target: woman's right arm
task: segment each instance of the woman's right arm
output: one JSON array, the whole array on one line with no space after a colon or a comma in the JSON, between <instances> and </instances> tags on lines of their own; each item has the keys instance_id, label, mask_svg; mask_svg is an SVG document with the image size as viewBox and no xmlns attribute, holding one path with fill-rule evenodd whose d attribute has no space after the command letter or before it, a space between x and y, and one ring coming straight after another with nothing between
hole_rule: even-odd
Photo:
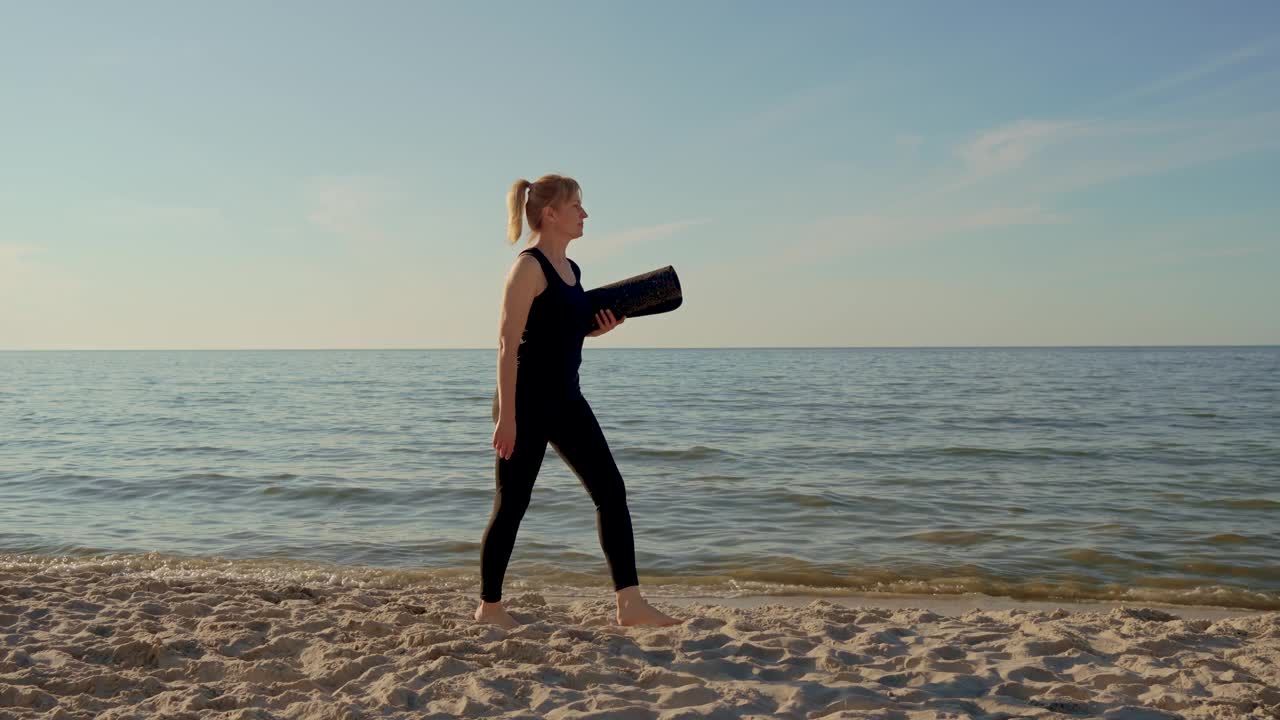
<instances>
[{"instance_id":1,"label":"woman's right arm","mask_svg":"<svg viewBox=\"0 0 1280 720\"><path fill-rule=\"evenodd\" d=\"M500 457L509 458L514 448L515 432L515 405L517 362L517 354L533 299L545 288L545 279L537 260L527 255L521 255L513 265L506 279L501 310L498 357L498 395L499 417L494 436L493 445Z\"/></svg>"}]
</instances>

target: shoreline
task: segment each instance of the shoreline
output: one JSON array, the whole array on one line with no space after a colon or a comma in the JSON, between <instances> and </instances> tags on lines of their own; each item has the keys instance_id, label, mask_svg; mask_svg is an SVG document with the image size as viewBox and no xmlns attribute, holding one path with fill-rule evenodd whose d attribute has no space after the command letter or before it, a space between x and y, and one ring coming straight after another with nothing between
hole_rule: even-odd
<instances>
[{"instance_id":1,"label":"shoreline","mask_svg":"<svg viewBox=\"0 0 1280 720\"><path fill-rule=\"evenodd\" d=\"M892 594L828 595L752 595L736 597L700 596L664 596L653 601L687 607L700 604L719 605L741 609L778 605L789 607L802 607L818 600L849 608L908 609L927 610L938 614L959 615L976 610L1018 610L1050 613L1059 609L1074 613L1105 613L1121 608L1152 608L1186 619L1215 619L1272 614L1278 611L1211 606L1200 606L1150 602L1122 601L1077 601L1021 600L1013 598L975 594L953 596ZM572 596L543 593L546 598L567 598Z\"/></svg>"},{"instance_id":2,"label":"shoreline","mask_svg":"<svg viewBox=\"0 0 1280 720\"><path fill-rule=\"evenodd\" d=\"M642 579L641 590L652 601L686 605L699 602L736 607L753 607L773 603L790 606L820 600L851 607L927 608L937 612L961 612L983 608L1051 611L1060 607L1077 612L1105 612L1118 607L1152 607L1187 618L1214 618L1280 612L1276 599L1247 596L1258 592L1242 588L1220 588L1226 597L1245 600L1252 604L1207 603L1216 593L1170 600L1134 587L1136 597L1123 596L1054 598L1052 594L1028 596L989 594L977 588L962 592L904 592L900 590L871 591L803 585L716 586L694 578L683 584L677 576ZM479 580L472 568L393 568L278 558L227 558L219 556L192 556L150 552L82 555L0 554L0 577L16 572L40 572L58 575L100 572L166 580L204 580L219 579L277 582L411 591L415 588L444 588L463 593L478 592ZM539 567L509 573L508 594L536 593L545 598L580 599L586 598L613 599L612 588L596 577L544 580Z\"/></svg>"}]
</instances>

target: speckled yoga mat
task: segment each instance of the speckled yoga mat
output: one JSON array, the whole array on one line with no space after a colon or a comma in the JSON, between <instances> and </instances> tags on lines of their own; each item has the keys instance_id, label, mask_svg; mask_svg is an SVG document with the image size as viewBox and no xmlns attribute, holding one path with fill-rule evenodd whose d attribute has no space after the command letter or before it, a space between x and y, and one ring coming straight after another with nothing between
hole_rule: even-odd
<instances>
[{"instance_id":1,"label":"speckled yoga mat","mask_svg":"<svg viewBox=\"0 0 1280 720\"><path fill-rule=\"evenodd\" d=\"M612 310L616 317L633 317L663 313L674 310L682 305L682 293L678 276L671 265L656 270L619 281L588 291L586 295L591 304L593 317L591 330L595 330L598 326L594 319L595 313L607 308Z\"/></svg>"}]
</instances>

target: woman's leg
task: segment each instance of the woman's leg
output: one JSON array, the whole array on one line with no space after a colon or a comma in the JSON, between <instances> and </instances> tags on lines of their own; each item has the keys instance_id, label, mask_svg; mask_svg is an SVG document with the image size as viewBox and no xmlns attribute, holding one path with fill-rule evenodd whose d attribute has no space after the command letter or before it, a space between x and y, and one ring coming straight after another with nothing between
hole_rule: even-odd
<instances>
[{"instance_id":1,"label":"woman's leg","mask_svg":"<svg viewBox=\"0 0 1280 720\"><path fill-rule=\"evenodd\" d=\"M635 561L633 533L623 482L598 423L585 398L580 396L570 401L561 412L562 421L555 424L550 440L558 452L579 478L595 503L600 541L614 582L617 605L617 621L623 625L671 626L684 622L653 608L640 594Z\"/></svg>"},{"instance_id":2,"label":"woman's leg","mask_svg":"<svg viewBox=\"0 0 1280 720\"><path fill-rule=\"evenodd\" d=\"M612 456L602 431L586 399L579 395L566 403L559 411L560 420L549 435L550 441L558 453L577 476L592 499L596 509L598 535L616 590L638 585L632 525L627 504L624 482Z\"/></svg>"},{"instance_id":3,"label":"woman's leg","mask_svg":"<svg viewBox=\"0 0 1280 720\"><path fill-rule=\"evenodd\" d=\"M527 509L536 477L545 454L547 442L542 422L523 416L517 418L516 441L511 456L505 459L495 455L495 469L496 487L491 517L483 537L481 552L481 574L482 578L481 597L484 602L495 603L500 602L503 580L514 546L519 525ZM498 412L495 399L494 416Z\"/></svg>"}]
</instances>

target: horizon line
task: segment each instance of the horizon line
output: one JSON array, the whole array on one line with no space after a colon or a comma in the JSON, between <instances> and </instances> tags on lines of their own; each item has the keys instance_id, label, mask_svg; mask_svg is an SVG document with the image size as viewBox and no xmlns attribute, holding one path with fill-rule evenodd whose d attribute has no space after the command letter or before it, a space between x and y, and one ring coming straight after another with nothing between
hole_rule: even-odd
<instances>
[{"instance_id":1,"label":"horizon line","mask_svg":"<svg viewBox=\"0 0 1280 720\"><path fill-rule=\"evenodd\" d=\"M1128 344L1030 345L789 345L767 346L739 345L713 346L627 346L596 348L583 347L583 351L597 350L845 350L978 349L1081 349L1136 348L1170 349L1183 348L1279 348L1280 343L1185 343L1181 344ZM433 351L496 351L496 347L444 347L254 347L198 348L164 347L116 348L0 348L0 353L80 352L410 352Z\"/></svg>"}]
</instances>

